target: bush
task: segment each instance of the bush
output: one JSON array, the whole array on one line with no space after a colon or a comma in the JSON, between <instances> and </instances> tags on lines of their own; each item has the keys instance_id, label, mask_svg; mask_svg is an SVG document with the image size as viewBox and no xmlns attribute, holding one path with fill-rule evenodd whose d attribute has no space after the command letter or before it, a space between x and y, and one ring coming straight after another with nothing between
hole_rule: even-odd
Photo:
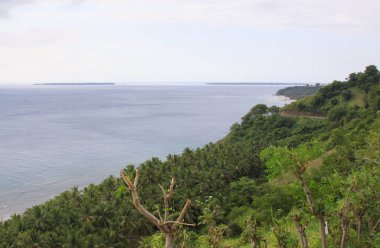
<instances>
[{"instance_id":1,"label":"bush","mask_svg":"<svg viewBox=\"0 0 380 248\"><path fill-rule=\"evenodd\" d=\"M350 100L353 96L353 94L351 90L345 90L343 91L342 92L342 96L345 101L346 101Z\"/></svg>"},{"instance_id":2,"label":"bush","mask_svg":"<svg viewBox=\"0 0 380 248\"><path fill-rule=\"evenodd\" d=\"M330 103L335 106L336 105L337 105L339 101L337 100L339 99L334 98L332 99L331 99Z\"/></svg>"},{"instance_id":3,"label":"bush","mask_svg":"<svg viewBox=\"0 0 380 248\"><path fill-rule=\"evenodd\" d=\"M338 122L342 120L347 114L347 109L343 107L338 107L331 110L328 115L329 120Z\"/></svg>"}]
</instances>

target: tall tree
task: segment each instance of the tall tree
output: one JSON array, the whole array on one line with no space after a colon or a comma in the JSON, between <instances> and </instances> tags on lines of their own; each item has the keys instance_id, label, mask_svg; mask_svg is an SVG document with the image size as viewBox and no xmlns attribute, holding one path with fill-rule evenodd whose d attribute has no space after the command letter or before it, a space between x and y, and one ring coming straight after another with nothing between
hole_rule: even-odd
<instances>
[{"instance_id":1,"label":"tall tree","mask_svg":"<svg viewBox=\"0 0 380 248\"><path fill-rule=\"evenodd\" d=\"M307 144L303 144L293 149L290 149L286 147L269 147L263 150L260 155L264 161L265 159L269 174L272 177L277 177L286 172L291 174L291 177L295 177L296 179L302 186L308 207L311 213L318 219L320 227L321 244L323 248L327 248L327 243L325 227L325 213L322 207L317 204L310 190L308 182L306 178L306 171L311 164L312 161L321 157L325 150L324 148L324 144L320 142L315 142Z\"/></svg>"},{"instance_id":2,"label":"tall tree","mask_svg":"<svg viewBox=\"0 0 380 248\"><path fill-rule=\"evenodd\" d=\"M170 182L169 188L166 192L160 184L159 186L163 194L164 208L164 216L162 217L160 213L158 218L151 213L141 204L137 189L140 174L139 170L136 170L134 181L132 182L129 177L125 173L123 169L120 173L121 177L127 185L132 197L133 203L135 207L140 213L157 227L165 237L165 248L174 248L175 236L178 230L178 225L184 225L193 226L193 224L188 224L183 222L186 214L191 204L191 200L187 200L184 206L176 219L177 220L169 220L169 202L174 193L175 182L174 177Z\"/></svg>"}]
</instances>

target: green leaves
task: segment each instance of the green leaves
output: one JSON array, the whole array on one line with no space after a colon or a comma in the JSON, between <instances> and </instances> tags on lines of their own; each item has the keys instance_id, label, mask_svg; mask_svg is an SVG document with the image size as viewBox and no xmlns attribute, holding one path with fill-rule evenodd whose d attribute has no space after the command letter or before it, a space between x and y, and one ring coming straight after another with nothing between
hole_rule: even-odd
<instances>
[{"instance_id":1,"label":"green leaves","mask_svg":"<svg viewBox=\"0 0 380 248\"><path fill-rule=\"evenodd\" d=\"M268 173L268 177L273 179L279 176L286 170L291 167L291 161L286 157L289 151L286 147L277 147L271 146L261 151L260 156L261 159L266 162L266 168L267 166L266 172Z\"/></svg>"},{"instance_id":2,"label":"green leaves","mask_svg":"<svg viewBox=\"0 0 380 248\"><path fill-rule=\"evenodd\" d=\"M303 144L293 149L290 149L286 147L277 147L271 146L261 151L260 158L266 162L268 177L272 179L278 177L285 172L289 172L296 176L302 175L306 170L308 166L308 162L316 159L320 157L324 154L325 150L325 143L314 141L310 143Z\"/></svg>"},{"instance_id":3,"label":"green leaves","mask_svg":"<svg viewBox=\"0 0 380 248\"><path fill-rule=\"evenodd\" d=\"M127 187L123 184L119 186L115 192L116 197L120 199L121 199L127 195L128 191Z\"/></svg>"}]
</instances>

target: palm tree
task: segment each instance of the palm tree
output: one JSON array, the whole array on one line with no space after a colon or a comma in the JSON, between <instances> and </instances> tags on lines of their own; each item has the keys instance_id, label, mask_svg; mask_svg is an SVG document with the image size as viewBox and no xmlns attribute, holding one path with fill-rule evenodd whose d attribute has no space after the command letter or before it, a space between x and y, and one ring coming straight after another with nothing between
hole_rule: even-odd
<instances>
[{"instance_id":1,"label":"palm tree","mask_svg":"<svg viewBox=\"0 0 380 248\"><path fill-rule=\"evenodd\" d=\"M49 222L50 222L48 214L39 206L36 206L32 208L31 207L30 211L26 212L25 217L25 222L28 227L31 228L41 231L45 231L45 230L49 229Z\"/></svg>"}]
</instances>

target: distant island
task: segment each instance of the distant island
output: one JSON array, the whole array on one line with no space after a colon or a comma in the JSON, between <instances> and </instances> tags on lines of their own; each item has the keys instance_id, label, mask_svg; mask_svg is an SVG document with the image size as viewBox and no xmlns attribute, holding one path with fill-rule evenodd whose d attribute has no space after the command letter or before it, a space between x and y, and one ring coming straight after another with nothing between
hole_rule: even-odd
<instances>
[{"instance_id":1,"label":"distant island","mask_svg":"<svg viewBox=\"0 0 380 248\"><path fill-rule=\"evenodd\" d=\"M305 86L308 84L306 83L291 83L293 82L286 83L268 82L239 82L235 83L223 82L215 82L213 83L205 83L208 85L244 85L242 86L247 85L296 85Z\"/></svg>"},{"instance_id":2,"label":"distant island","mask_svg":"<svg viewBox=\"0 0 380 248\"><path fill-rule=\"evenodd\" d=\"M90 82L86 83L36 83L32 85L40 85L57 86L100 86L117 85L114 83L95 83Z\"/></svg>"}]
</instances>

